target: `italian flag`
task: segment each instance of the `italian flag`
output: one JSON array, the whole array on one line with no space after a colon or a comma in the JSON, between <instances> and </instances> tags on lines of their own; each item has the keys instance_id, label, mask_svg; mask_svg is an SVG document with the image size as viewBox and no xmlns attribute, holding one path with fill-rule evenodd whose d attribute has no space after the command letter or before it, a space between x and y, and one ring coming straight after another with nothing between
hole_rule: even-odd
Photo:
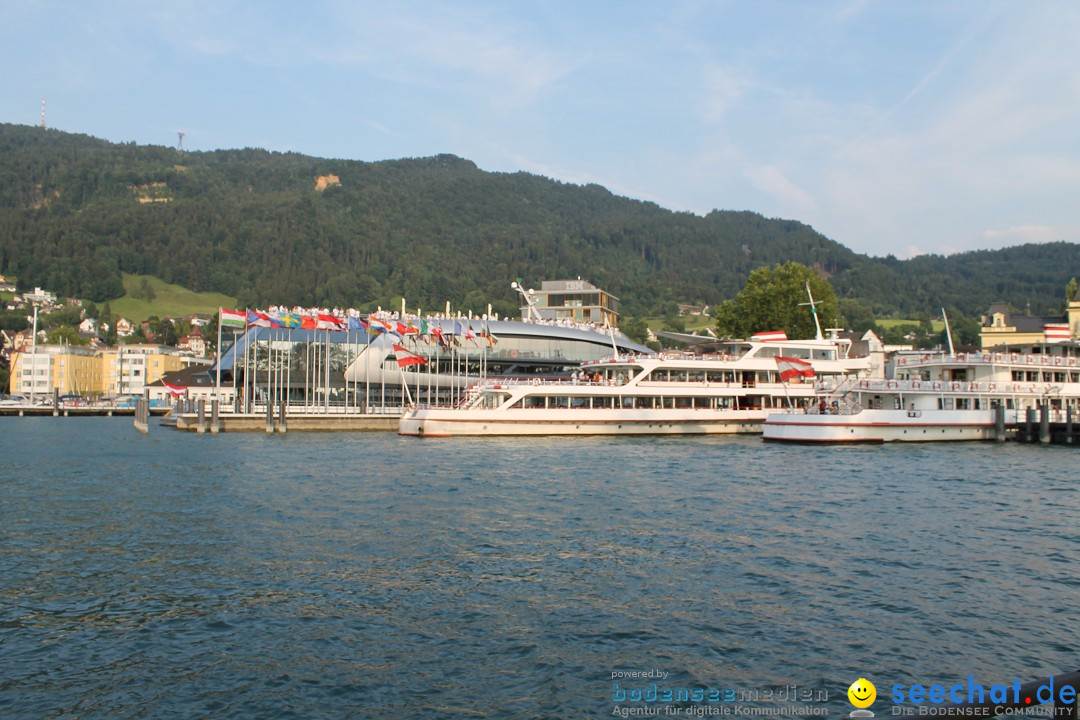
<instances>
[{"instance_id":1,"label":"italian flag","mask_svg":"<svg viewBox=\"0 0 1080 720\"><path fill-rule=\"evenodd\" d=\"M246 328L247 315L243 312L239 312L231 311L220 308L220 313L219 326L242 329Z\"/></svg>"}]
</instances>

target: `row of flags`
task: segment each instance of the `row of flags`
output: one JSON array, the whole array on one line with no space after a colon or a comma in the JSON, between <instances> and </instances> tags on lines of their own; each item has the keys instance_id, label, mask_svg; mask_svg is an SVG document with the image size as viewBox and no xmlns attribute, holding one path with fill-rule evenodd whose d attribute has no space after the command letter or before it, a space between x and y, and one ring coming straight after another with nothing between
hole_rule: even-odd
<instances>
[{"instance_id":1,"label":"row of flags","mask_svg":"<svg viewBox=\"0 0 1080 720\"><path fill-rule=\"evenodd\" d=\"M283 328L288 329L317 329L333 331L365 331L370 335L391 334L402 338L413 337L420 338L427 342L437 342L445 347L453 345L461 347L459 337L465 340L485 340L491 348L497 343L498 339L491 331L485 320L481 329L474 331L471 321L454 320L453 330L419 319L419 325L408 319L401 321L386 320L370 314L366 320L351 316L346 318L325 314L310 315L288 312L271 314L253 310L242 312L220 308L219 326L223 328L245 329L249 327Z\"/></svg>"}]
</instances>

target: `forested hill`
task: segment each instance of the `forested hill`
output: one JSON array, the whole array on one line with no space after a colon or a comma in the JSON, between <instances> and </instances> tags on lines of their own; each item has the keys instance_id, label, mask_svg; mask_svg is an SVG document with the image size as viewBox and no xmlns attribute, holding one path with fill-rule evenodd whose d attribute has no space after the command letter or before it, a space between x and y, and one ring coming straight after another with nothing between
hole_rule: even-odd
<instances>
[{"instance_id":1,"label":"forested hill","mask_svg":"<svg viewBox=\"0 0 1080 720\"><path fill-rule=\"evenodd\" d=\"M569 185L534 175L481 172L472 162L448 155L372 163L324 159L252 149L181 153L166 147L114 144L83 135L7 124L0 126L0 273L17 275L21 284L100 301L123 294L121 272L153 275L194 290L214 290L238 296L240 304L392 305L404 294L410 307L439 308L448 300L456 307L479 310L494 300L503 313L517 306L508 284L518 276L528 283L581 276L619 296L627 314L646 314L674 302L716 303L737 293L754 267L793 260L817 267L828 274L839 296L858 299L877 314L935 312L942 304L975 315L999 299L1039 313L1059 311L1068 278L1080 274L1080 245L1059 243L903 261L859 255L797 221L768 219L750 212L718 211L702 217L616 196L601 187Z\"/></svg>"}]
</instances>

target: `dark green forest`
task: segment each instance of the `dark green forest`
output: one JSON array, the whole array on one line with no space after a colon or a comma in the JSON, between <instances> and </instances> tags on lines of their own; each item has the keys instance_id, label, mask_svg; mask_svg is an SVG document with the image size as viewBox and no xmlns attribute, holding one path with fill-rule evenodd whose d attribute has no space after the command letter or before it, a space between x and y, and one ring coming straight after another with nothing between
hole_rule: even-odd
<instances>
[{"instance_id":1,"label":"dark green forest","mask_svg":"<svg viewBox=\"0 0 1080 720\"><path fill-rule=\"evenodd\" d=\"M89 136L4 123L0 128L0 273L16 275L21 287L43 286L60 294L99 302L122 295L121 272L152 275L197 291L213 290L236 296L241 306L289 305L394 306L403 295L411 307L482 309L491 301L504 313L517 311L509 282L583 277L621 297L624 315L661 314L675 302L716 304L737 294L753 269L794 260L815 268L830 280L845 312L883 317L936 315L943 305L974 316L999 299L1036 314L1060 312L1066 284L1080 266L1080 245L1064 242L905 260L859 255L796 220L768 219L752 212L716 211L702 217L616 196L598 185L576 186L525 173L490 173L451 155L370 163L251 149L184 153L168 147L109 143ZM316 191L316 178L332 175L341 182Z\"/></svg>"}]
</instances>

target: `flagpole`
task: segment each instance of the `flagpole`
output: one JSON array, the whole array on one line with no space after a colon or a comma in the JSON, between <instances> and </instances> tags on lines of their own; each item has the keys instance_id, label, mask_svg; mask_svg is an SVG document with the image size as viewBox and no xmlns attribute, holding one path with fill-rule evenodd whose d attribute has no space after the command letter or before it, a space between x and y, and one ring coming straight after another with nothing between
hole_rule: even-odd
<instances>
[{"instance_id":1,"label":"flagpole","mask_svg":"<svg viewBox=\"0 0 1080 720\"><path fill-rule=\"evenodd\" d=\"M216 369L216 376L215 397L220 398L221 374L221 354L222 332L222 306L219 306L219 313L217 333L217 341L216 352L217 356Z\"/></svg>"}]
</instances>

